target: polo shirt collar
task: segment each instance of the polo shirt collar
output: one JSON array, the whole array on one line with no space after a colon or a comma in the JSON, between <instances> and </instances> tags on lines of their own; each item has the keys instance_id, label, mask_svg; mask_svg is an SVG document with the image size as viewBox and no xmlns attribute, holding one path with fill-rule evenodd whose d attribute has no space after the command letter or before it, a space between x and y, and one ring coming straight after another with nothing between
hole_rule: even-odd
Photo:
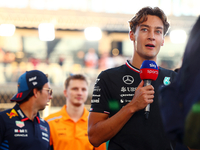
<instances>
[{"instance_id":1,"label":"polo shirt collar","mask_svg":"<svg viewBox=\"0 0 200 150\"><path fill-rule=\"evenodd\" d=\"M20 110L19 104L16 104L13 108L18 115L18 116L22 122L29 120L29 118L25 115L21 109ZM40 117L38 112L36 118L38 123L40 123Z\"/></svg>"},{"instance_id":2,"label":"polo shirt collar","mask_svg":"<svg viewBox=\"0 0 200 150\"><path fill-rule=\"evenodd\" d=\"M132 65L129 61L128 59L126 62L126 66L130 69L138 73L140 73L140 70Z\"/></svg>"},{"instance_id":3,"label":"polo shirt collar","mask_svg":"<svg viewBox=\"0 0 200 150\"><path fill-rule=\"evenodd\" d=\"M140 69L137 68L132 65L128 59L126 62L127 63L125 63L128 68L138 73L140 73ZM159 70L159 65L158 68Z\"/></svg>"},{"instance_id":4,"label":"polo shirt collar","mask_svg":"<svg viewBox=\"0 0 200 150\"><path fill-rule=\"evenodd\" d=\"M67 106L68 105L64 105L61 110L61 114L62 114L64 120L71 120L71 119L66 110ZM82 116L79 120L87 121L88 115L89 114L88 110L84 107L84 112Z\"/></svg>"}]
</instances>

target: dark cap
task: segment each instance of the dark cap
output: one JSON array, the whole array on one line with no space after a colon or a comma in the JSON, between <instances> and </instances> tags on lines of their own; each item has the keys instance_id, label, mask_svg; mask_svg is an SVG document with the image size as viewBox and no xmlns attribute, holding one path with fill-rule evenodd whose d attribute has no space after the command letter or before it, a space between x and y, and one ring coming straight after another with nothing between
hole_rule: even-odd
<instances>
[{"instance_id":1,"label":"dark cap","mask_svg":"<svg viewBox=\"0 0 200 150\"><path fill-rule=\"evenodd\" d=\"M18 82L18 93L13 96L10 101L14 101L18 102L24 100L28 95L31 91L33 89L37 87L44 87L42 86L48 82L47 76L42 72L38 70L33 70L31 71L27 71L19 77Z\"/></svg>"}]
</instances>

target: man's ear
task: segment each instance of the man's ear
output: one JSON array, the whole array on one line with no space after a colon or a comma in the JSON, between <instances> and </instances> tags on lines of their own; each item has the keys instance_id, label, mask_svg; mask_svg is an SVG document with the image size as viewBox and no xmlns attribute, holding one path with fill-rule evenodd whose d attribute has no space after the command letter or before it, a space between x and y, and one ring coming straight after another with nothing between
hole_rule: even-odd
<instances>
[{"instance_id":1,"label":"man's ear","mask_svg":"<svg viewBox=\"0 0 200 150\"><path fill-rule=\"evenodd\" d=\"M64 96L67 97L67 91L66 88L63 92Z\"/></svg>"},{"instance_id":2,"label":"man's ear","mask_svg":"<svg viewBox=\"0 0 200 150\"><path fill-rule=\"evenodd\" d=\"M131 41L135 41L135 36L132 30L131 32L130 30L129 35Z\"/></svg>"},{"instance_id":3,"label":"man's ear","mask_svg":"<svg viewBox=\"0 0 200 150\"><path fill-rule=\"evenodd\" d=\"M33 90L33 93L36 98L38 95L38 91L35 87Z\"/></svg>"},{"instance_id":4,"label":"man's ear","mask_svg":"<svg viewBox=\"0 0 200 150\"><path fill-rule=\"evenodd\" d=\"M161 44L162 47L164 44L164 37L163 40Z\"/></svg>"}]
</instances>

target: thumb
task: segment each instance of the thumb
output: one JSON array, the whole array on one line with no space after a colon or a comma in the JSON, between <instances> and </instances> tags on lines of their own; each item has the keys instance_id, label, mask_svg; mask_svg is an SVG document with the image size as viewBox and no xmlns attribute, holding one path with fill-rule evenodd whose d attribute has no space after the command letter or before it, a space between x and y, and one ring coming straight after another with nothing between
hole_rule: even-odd
<instances>
[{"instance_id":1,"label":"thumb","mask_svg":"<svg viewBox=\"0 0 200 150\"><path fill-rule=\"evenodd\" d=\"M137 88L140 88L144 86L144 81L142 79L141 81Z\"/></svg>"}]
</instances>

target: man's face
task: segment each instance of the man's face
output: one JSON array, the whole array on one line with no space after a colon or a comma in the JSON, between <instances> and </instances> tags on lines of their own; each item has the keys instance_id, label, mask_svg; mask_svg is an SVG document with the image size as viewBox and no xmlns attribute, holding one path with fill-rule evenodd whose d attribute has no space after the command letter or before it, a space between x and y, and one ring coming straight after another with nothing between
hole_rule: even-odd
<instances>
[{"instance_id":1,"label":"man's face","mask_svg":"<svg viewBox=\"0 0 200 150\"><path fill-rule=\"evenodd\" d=\"M52 94L51 96L49 90L50 90L50 86L49 83L45 83L47 84L44 84L43 89L40 91L38 91L38 97L36 103L39 108L39 110L41 110L45 109L45 108L53 97L52 98Z\"/></svg>"},{"instance_id":2,"label":"man's face","mask_svg":"<svg viewBox=\"0 0 200 150\"><path fill-rule=\"evenodd\" d=\"M134 50L140 57L144 59L155 60L157 55L159 51L161 46L163 46L164 42L164 35L163 30L164 32L164 26L160 18L156 16L151 15L147 15L148 19L144 22L138 25L136 28L135 35L131 30L130 33L130 39L133 40L134 44Z\"/></svg>"},{"instance_id":3,"label":"man's face","mask_svg":"<svg viewBox=\"0 0 200 150\"><path fill-rule=\"evenodd\" d=\"M67 105L79 106L83 105L86 101L88 96L88 86L86 81L77 79L72 79L74 80L70 80L68 88L64 90L64 94L67 99Z\"/></svg>"}]
</instances>

